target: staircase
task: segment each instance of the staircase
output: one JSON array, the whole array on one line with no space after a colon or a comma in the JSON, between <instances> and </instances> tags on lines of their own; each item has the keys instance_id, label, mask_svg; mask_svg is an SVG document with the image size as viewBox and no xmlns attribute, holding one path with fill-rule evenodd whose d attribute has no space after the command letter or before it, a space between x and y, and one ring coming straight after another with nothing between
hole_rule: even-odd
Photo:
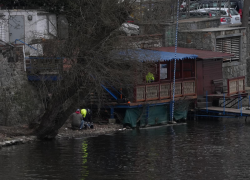
<instances>
[{"instance_id":1,"label":"staircase","mask_svg":"<svg viewBox=\"0 0 250 180\"><path fill-rule=\"evenodd\" d=\"M210 107L212 106L212 102L210 101L205 97L197 97L197 108L201 108Z\"/></svg>"},{"instance_id":2,"label":"staircase","mask_svg":"<svg viewBox=\"0 0 250 180\"><path fill-rule=\"evenodd\" d=\"M101 84L103 91L101 95L96 92L93 92L89 95L87 100L89 104L97 104L101 103L104 104L112 102L116 102L121 103L126 101L124 99L120 99L121 93L116 89L110 85L106 85ZM87 86L90 87L91 87L91 81L90 83L89 81L90 85ZM84 87L82 87L81 90L84 91Z\"/></svg>"},{"instance_id":3,"label":"staircase","mask_svg":"<svg viewBox=\"0 0 250 180\"><path fill-rule=\"evenodd\" d=\"M230 108L240 108L242 105L242 101L248 96L242 96L244 97L239 96L238 97L230 98L224 98L226 99L221 98L219 102L219 106L221 107Z\"/></svg>"}]
</instances>

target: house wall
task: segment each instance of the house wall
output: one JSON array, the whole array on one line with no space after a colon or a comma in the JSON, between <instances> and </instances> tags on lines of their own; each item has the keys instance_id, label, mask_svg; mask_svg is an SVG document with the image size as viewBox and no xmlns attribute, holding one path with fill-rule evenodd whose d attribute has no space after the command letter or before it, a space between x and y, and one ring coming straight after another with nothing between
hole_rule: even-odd
<instances>
[{"instance_id":1,"label":"house wall","mask_svg":"<svg viewBox=\"0 0 250 180\"><path fill-rule=\"evenodd\" d=\"M29 40L34 37L35 34L36 36L37 28L37 13L36 11L18 10L13 11L11 10L1 10L0 12L4 14L5 16L2 18L0 23L3 24L4 24L5 28L4 35L5 33L5 39L3 39L4 41L9 42L9 26L8 21L10 17L11 16L20 15L24 16L25 28L25 39L26 43L29 43ZM29 14L30 15L32 16L32 20L30 22L27 18Z\"/></svg>"},{"instance_id":2,"label":"house wall","mask_svg":"<svg viewBox=\"0 0 250 180\"><path fill-rule=\"evenodd\" d=\"M247 55L247 61L246 59L247 65L247 86L250 87L250 22L249 22L247 30L247 53L246 57Z\"/></svg>"},{"instance_id":3,"label":"house wall","mask_svg":"<svg viewBox=\"0 0 250 180\"><path fill-rule=\"evenodd\" d=\"M35 10L0 10L0 12L6 15L2 18L0 18L0 39L6 42L10 42L9 33L10 35L10 26L8 22L10 18L10 16L20 15L24 17L24 25L25 37L20 37L26 44L30 44L35 48L30 48L29 46L25 46L25 52L27 56L35 56L42 55L43 53L42 46L38 44L36 40L40 40L41 38L46 39L50 39L56 36L57 36L57 22L56 15L43 12ZM32 16L32 20L28 20L28 16ZM15 23L18 25L18 22Z\"/></svg>"},{"instance_id":4,"label":"house wall","mask_svg":"<svg viewBox=\"0 0 250 180\"><path fill-rule=\"evenodd\" d=\"M204 75L203 81L204 95L205 95L207 91L209 95L210 94L215 93L215 87L212 81L213 80L218 79L222 79L223 77L222 63L223 64L221 59L215 59L217 60L211 59L209 60L203 60L203 77Z\"/></svg>"},{"instance_id":5,"label":"house wall","mask_svg":"<svg viewBox=\"0 0 250 180\"><path fill-rule=\"evenodd\" d=\"M0 20L0 25L3 25L5 31L1 33L4 34L4 41L9 42L9 26L8 21L10 16L20 15L24 16L25 28L25 42L29 44L33 39L37 39L41 38L50 39L52 35L53 36L57 36L57 24L56 15L38 11L36 10L0 10L0 12L4 14L5 16L1 19ZM28 20L28 19L29 14L30 15L32 16L32 20Z\"/></svg>"},{"instance_id":6,"label":"house wall","mask_svg":"<svg viewBox=\"0 0 250 180\"><path fill-rule=\"evenodd\" d=\"M14 125L27 123L31 121L39 115L43 109L41 101L37 93L36 89L28 82L26 72L24 72L23 53L23 47L17 47L13 49L9 47L5 49L0 53L0 125Z\"/></svg>"}]
</instances>

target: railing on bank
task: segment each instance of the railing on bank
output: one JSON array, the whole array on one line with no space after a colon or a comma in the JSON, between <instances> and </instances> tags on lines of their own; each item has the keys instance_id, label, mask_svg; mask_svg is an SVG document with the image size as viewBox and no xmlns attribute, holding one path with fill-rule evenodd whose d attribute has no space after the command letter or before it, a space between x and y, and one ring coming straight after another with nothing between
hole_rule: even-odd
<instances>
[{"instance_id":1,"label":"railing on bank","mask_svg":"<svg viewBox=\"0 0 250 180\"><path fill-rule=\"evenodd\" d=\"M169 83L150 84L141 85L137 85L135 88L135 100L136 102L140 101L155 100L167 99L171 97L172 94L173 84L172 82L167 82ZM188 96L196 95L196 85L195 80L190 80L186 81L180 81L175 83L175 97Z\"/></svg>"},{"instance_id":2,"label":"railing on bank","mask_svg":"<svg viewBox=\"0 0 250 180\"><path fill-rule=\"evenodd\" d=\"M57 57L26 57L26 61L28 58L29 62L26 66L27 72L30 74L45 74L43 73L52 74L58 74L62 72L63 70L63 58Z\"/></svg>"},{"instance_id":3,"label":"railing on bank","mask_svg":"<svg viewBox=\"0 0 250 180\"><path fill-rule=\"evenodd\" d=\"M239 77L230 79L227 80L228 94L229 95L240 93L244 93L245 91L245 76L243 76Z\"/></svg>"}]
</instances>

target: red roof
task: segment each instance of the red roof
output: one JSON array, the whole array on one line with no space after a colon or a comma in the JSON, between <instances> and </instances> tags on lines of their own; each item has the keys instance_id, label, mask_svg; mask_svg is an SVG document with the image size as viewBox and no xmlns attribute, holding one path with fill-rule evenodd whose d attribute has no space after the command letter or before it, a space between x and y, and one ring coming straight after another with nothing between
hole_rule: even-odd
<instances>
[{"instance_id":1,"label":"red roof","mask_svg":"<svg viewBox=\"0 0 250 180\"><path fill-rule=\"evenodd\" d=\"M203 59L210 59L227 58L235 56L233 54L218 52L204 50L200 50L188 48L184 48L178 47L177 49L177 53L192 54L198 55L198 58ZM150 48L150 49L159 51L174 52L175 52L175 47L158 47L156 48Z\"/></svg>"}]
</instances>

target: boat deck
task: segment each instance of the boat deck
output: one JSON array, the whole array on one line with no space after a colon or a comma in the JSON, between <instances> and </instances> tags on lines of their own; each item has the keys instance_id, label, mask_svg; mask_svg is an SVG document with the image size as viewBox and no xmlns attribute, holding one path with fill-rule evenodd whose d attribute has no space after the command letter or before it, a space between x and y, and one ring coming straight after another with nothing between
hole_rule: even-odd
<instances>
[{"instance_id":1,"label":"boat deck","mask_svg":"<svg viewBox=\"0 0 250 180\"><path fill-rule=\"evenodd\" d=\"M231 108L215 107L206 107L204 108L200 108L200 110L210 112L215 112L219 113L230 114L240 116L250 116L250 110L240 109Z\"/></svg>"},{"instance_id":2,"label":"boat deck","mask_svg":"<svg viewBox=\"0 0 250 180\"><path fill-rule=\"evenodd\" d=\"M248 93L236 93L238 94L233 94L231 95L225 94L225 98L235 98L240 97L238 96L244 97L248 95ZM224 98L224 94L211 94L207 95L207 97L222 98Z\"/></svg>"}]
</instances>

